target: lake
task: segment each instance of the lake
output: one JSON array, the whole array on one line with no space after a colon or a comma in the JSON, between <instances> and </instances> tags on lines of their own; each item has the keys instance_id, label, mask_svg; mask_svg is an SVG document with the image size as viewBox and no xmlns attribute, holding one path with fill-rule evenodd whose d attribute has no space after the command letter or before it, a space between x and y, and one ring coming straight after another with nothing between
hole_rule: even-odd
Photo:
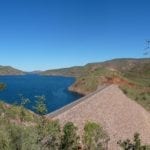
<instances>
[{"instance_id":1,"label":"lake","mask_svg":"<svg viewBox=\"0 0 150 150\"><path fill-rule=\"evenodd\" d=\"M82 97L82 96L76 93L68 91L68 87L72 85L75 81L75 78L70 77L50 76L30 75L26 75L22 76L0 76L0 82L4 82L7 86L5 90L0 92L0 100L2 100L10 104L20 104L21 100L20 95L22 95L26 98L30 98L30 103L25 106L25 107L30 109L34 111L35 102L36 100L35 96L40 96L44 95L46 99L46 104L48 109L48 113L49 113L62 107Z\"/></svg>"}]
</instances>

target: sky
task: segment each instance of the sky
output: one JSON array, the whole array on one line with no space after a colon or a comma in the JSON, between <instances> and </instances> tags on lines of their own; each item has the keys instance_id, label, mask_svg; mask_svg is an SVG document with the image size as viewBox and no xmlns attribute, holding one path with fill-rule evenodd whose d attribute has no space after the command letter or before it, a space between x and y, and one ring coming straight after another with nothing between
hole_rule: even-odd
<instances>
[{"instance_id":1,"label":"sky","mask_svg":"<svg viewBox=\"0 0 150 150\"><path fill-rule=\"evenodd\" d=\"M83 65L90 62L97 62L117 58L139 58L143 57L143 50L145 47L145 40L150 39L150 0L0 0L0 65L9 65L25 71L39 70L43 70Z\"/></svg>"}]
</instances>

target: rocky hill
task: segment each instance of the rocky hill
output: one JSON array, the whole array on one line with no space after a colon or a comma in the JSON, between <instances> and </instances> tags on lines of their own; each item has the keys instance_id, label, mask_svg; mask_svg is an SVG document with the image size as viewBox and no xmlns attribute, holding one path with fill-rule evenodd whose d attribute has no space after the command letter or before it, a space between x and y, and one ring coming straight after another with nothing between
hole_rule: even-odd
<instances>
[{"instance_id":1,"label":"rocky hill","mask_svg":"<svg viewBox=\"0 0 150 150\"><path fill-rule=\"evenodd\" d=\"M115 59L108 61L97 63L91 63L86 65L82 67L74 67L62 69L52 70L48 70L44 72L40 73L43 75L54 75L71 76L76 77L76 81L69 89L76 92L86 95L90 93L95 91L98 87L99 86L105 84L115 84L119 86L123 91L126 95L135 100L147 109L150 110L150 58L134 59L128 59L124 58L126 59Z\"/></svg>"},{"instance_id":2,"label":"rocky hill","mask_svg":"<svg viewBox=\"0 0 150 150\"><path fill-rule=\"evenodd\" d=\"M14 68L10 66L0 66L0 75L23 75L26 73L22 71Z\"/></svg>"},{"instance_id":3,"label":"rocky hill","mask_svg":"<svg viewBox=\"0 0 150 150\"><path fill-rule=\"evenodd\" d=\"M67 68L58 69L50 70L45 71L40 74L45 75L55 75L72 76L76 77L80 76L85 75L91 71L95 71L93 70L104 68L112 71L116 71L123 72L130 71L134 68L136 68L140 66L140 69L144 69L144 65L146 65L150 64L150 58L137 59L133 59L123 58L121 59L115 59L103 62L94 63L90 63L84 66L79 66Z\"/></svg>"},{"instance_id":4,"label":"rocky hill","mask_svg":"<svg viewBox=\"0 0 150 150\"><path fill-rule=\"evenodd\" d=\"M42 75L53 75L56 76L54 75L63 76L71 76L76 77L80 76L84 74L84 67L78 66L74 66L76 67L67 68L57 69L51 70L47 70L40 73Z\"/></svg>"}]
</instances>

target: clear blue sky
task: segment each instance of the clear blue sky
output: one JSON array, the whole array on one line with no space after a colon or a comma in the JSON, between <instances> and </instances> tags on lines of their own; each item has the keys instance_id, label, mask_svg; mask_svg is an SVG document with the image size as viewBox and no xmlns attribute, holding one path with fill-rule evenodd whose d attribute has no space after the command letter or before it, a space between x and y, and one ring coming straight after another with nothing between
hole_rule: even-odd
<instances>
[{"instance_id":1,"label":"clear blue sky","mask_svg":"<svg viewBox=\"0 0 150 150\"><path fill-rule=\"evenodd\" d=\"M150 0L0 0L0 65L10 65L20 69L29 71L32 70L42 70L56 68L67 67L77 65L83 65L89 62L94 62L123 57L142 57L142 51L144 48L144 40L150 38Z\"/></svg>"}]
</instances>

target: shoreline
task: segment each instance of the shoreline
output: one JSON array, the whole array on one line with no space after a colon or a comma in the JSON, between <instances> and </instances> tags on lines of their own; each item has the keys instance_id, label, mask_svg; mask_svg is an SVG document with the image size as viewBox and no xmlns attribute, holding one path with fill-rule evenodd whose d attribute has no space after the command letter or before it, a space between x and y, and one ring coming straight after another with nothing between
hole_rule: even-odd
<instances>
[{"instance_id":1,"label":"shoreline","mask_svg":"<svg viewBox=\"0 0 150 150\"><path fill-rule=\"evenodd\" d=\"M95 91L82 97L78 99L73 102L71 102L71 103L64 106L56 110L45 115L47 117L52 119L53 118L59 114L60 114L66 111L67 110L68 110L77 105L85 101L87 100L85 99L89 99L87 98L91 97L97 93L101 91L102 91L109 86L112 86L110 85L103 85L101 86Z\"/></svg>"}]
</instances>

